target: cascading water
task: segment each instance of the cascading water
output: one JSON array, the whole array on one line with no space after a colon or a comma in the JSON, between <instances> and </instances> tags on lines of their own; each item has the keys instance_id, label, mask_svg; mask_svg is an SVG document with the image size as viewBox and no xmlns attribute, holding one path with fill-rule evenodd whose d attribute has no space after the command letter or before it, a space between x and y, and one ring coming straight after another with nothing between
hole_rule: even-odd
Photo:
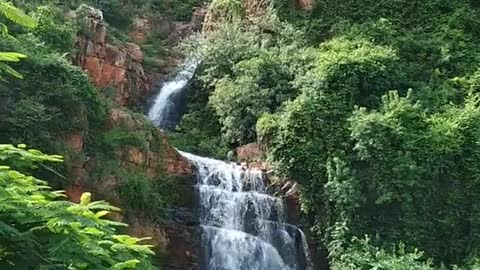
<instances>
[{"instance_id":1,"label":"cascading water","mask_svg":"<svg viewBox=\"0 0 480 270\"><path fill-rule=\"evenodd\" d=\"M311 268L305 236L299 228L285 223L285 214L282 200L278 198L268 195L264 175L260 170L246 170L235 164L230 164L220 161L196 156L185 152L180 153L192 162L197 169L198 213L202 230L202 255L201 270L306 270Z\"/></svg>"},{"instance_id":2,"label":"cascading water","mask_svg":"<svg viewBox=\"0 0 480 270\"><path fill-rule=\"evenodd\" d=\"M200 157L184 152L179 152L194 164L197 170L197 182L195 186L198 197L198 215L202 232L201 255L200 270L308 270L312 269L305 235L300 229L292 225L285 223L286 218L283 201L268 194L268 190L263 173L258 170L247 170L235 164L229 164L221 161ZM165 83L148 114L149 119L157 126L168 129L172 127L172 113L178 111L174 97L185 89L195 70L197 64L190 64L176 76L173 81Z\"/></svg>"},{"instance_id":3,"label":"cascading water","mask_svg":"<svg viewBox=\"0 0 480 270\"><path fill-rule=\"evenodd\" d=\"M153 105L148 112L148 118L157 126L164 129L173 129L180 119L180 116L178 112L178 104L181 100L178 96L186 87L193 76L197 65L196 61L190 61L174 78L173 80L164 83L160 91L156 97Z\"/></svg>"}]
</instances>

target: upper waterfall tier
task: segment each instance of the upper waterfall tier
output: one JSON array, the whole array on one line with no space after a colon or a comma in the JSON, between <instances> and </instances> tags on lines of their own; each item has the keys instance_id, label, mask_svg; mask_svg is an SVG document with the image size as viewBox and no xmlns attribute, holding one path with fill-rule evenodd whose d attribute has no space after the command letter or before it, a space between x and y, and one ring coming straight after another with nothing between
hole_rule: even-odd
<instances>
[{"instance_id":1,"label":"upper waterfall tier","mask_svg":"<svg viewBox=\"0 0 480 270\"><path fill-rule=\"evenodd\" d=\"M201 266L202 270L305 270L310 269L309 256L305 236L299 228L285 223L286 218L282 199L268 195L268 187L263 172L259 170L247 170L235 164L197 156L184 152L180 152L195 165L197 172L196 192L198 193L198 216L202 229L202 251Z\"/></svg>"},{"instance_id":2,"label":"upper waterfall tier","mask_svg":"<svg viewBox=\"0 0 480 270\"><path fill-rule=\"evenodd\" d=\"M183 68L171 81L165 82L156 97L153 105L148 112L148 118L157 126L164 129L173 129L180 120L181 116L179 103L181 103L181 96L179 96L186 87L193 76L197 66L197 62L193 61L189 61Z\"/></svg>"}]
</instances>

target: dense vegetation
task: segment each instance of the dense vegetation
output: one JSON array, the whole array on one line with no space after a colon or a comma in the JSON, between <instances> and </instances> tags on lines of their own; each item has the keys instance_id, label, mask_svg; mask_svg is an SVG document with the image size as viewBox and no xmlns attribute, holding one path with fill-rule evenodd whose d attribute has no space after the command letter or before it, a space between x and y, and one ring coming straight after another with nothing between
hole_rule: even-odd
<instances>
[{"instance_id":1,"label":"dense vegetation","mask_svg":"<svg viewBox=\"0 0 480 270\"><path fill-rule=\"evenodd\" d=\"M115 45L128 39L126 27L149 6L157 8L144 15L159 16L171 16L175 19L188 19L197 1L182 1L183 7L173 10L172 1L133 1L127 5L122 1L18 1L13 4L0 0L0 143L9 143L0 146L0 269L157 269L152 265L153 251L151 246L139 243L144 240L124 235L126 224L109 220L113 217L127 221L141 219L147 222L164 222L167 217L166 209L177 198L175 180L163 174L161 161L154 165L155 173L147 173L146 164L125 164L125 154L132 149L161 156L164 150L162 144L163 137L142 115L127 108L121 108L92 84L86 73L71 63L76 51L75 44L76 34L85 34L83 18L76 16L80 4L90 4L103 10L111 31L108 42ZM50 190L69 187L80 184L90 190L98 189L103 193L92 195L98 198L108 197L124 209L121 215L113 213L121 210L103 201L91 201L89 192L83 195L79 204L68 202L63 192ZM114 109L126 118L112 127L108 116ZM23 143L46 152L62 154L66 158L46 155L36 150L27 150ZM72 135L77 137L76 146L68 142Z\"/></svg>"},{"instance_id":2,"label":"dense vegetation","mask_svg":"<svg viewBox=\"0 0 480 270\"><path fill-rule=\"evenodd\" d=\"M328 251L332 270L362 269L455 269L474 270L480 268L480 81L480 6L476 1L462 0L375 0L316 0L311 10L304 12L287 0L272 0L265 10L256 14L241 0L213 0L209 5L210 31L191 37L183 46L185 51L202 59L188 94L187 113L171 138L177 147L200 154L221 157L235 147L254 142L260 142L279 175L300 183L302 210L314 236ZM165 218L162 210L175 199L175 185L161 172L153 178L142 168L125 166L118 153L131 148L162 154L162 136L140 116L125 108L119 108L92 85L84 72L71 64L76 35L82 26L76 19L65 15L85 3L101 8L110 27L109 43L129 41L128 30L136 16L165 16L179 20L189 20L192 8L205 2L196 0L144 0L140 1L94 0L90 1L18 0L12 2L27 12L32 18L0 0L0 142L28 145L43 151L65 155L67 166L60 165L61 157L9 145L0 145L0 268L41 269L149 269L151 250L137 239L117 234L115 227L120 224L103 219L107 212L117 209L103 202L91 202L86 193L80 205L64 201L62 193L49 191L46 183L34 177L49 179L49 184L61 188L69 184L60 174L70 175L75 160L85 161L90 186L100 185L113 177L121 183L115 190L129 215L150 213L148 219L159 221ZM152 35L144 45L147 57L164 56L165 37ZM86 138L83 153L76 152L65 144L64 139L77 132ZM115 127L108 126L108 117L113 108L131 116L131 121ZM41 165L43 161L53 161L54 165Z\"/></svg>"},{"instance_id":3,"label":"dense vegetation","mask_svg":"<svg viewBox=\"0 0 480 270\"><path fill-rule=\"evenodd\" d=\"M29 172L38 168L44 162L61 162L63 157L44 154L37 150L27 150L23 144L17 148L11 145L0 145L0 159L2 163L0 167L0 243L0 266L4 269L154 269L149 258L153 253L149 246L138 244L143 240L124 235L117 234L117 226L127 226L121 223L108 220L104 216L118 209L103 201L92 202L89 193L83 193L80 204L71 203L60 199L65 196L60 192L52 192L46 182L31 176Z\"/></svg>"},{"instance_id":4,"label":"dense vegetation","mask_svg":"<svg viewBox=\"0 0 480 270\"><path fill-rule=\"evenodd\" d=\"M302 208L317 238L328 249L332 269L430 269L463 267L467 269L478 269L478 249L480 245L480 180L479 176L480 108L479 84L480 72L480 10L477 3L468 0L445 1L436 0L424 1L340 1L318 0L311 11L298 11L287 1L274 1L275 6L260 18L253 20L247 14L231 13L232 20L223 20L209 33L193 38L186 46L187 51L201 55L203 60L196 77L206 98L196 99L191 111L180 125L181 129L201 131L205 121L191 122L198 114L214 123L222 138L203 132L213 143L219 140L232 147L258 141L267 149L269 159L281 174L300 183ZM235 11L238 1L227 1ZM247 17L241 22L234 17Z\"/></svg>"}]
</instances>

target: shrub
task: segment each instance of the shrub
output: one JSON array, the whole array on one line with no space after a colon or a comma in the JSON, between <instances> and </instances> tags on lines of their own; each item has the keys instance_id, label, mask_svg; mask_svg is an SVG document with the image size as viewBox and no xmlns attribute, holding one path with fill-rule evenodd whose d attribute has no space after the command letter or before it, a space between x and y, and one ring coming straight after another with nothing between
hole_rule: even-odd
<instances>
[{"instance_id":1,"label":"shrub","mask_svg":"<svg viewBox=\"0 0 480 270\"><path fill-rule=\"evenodd\" d=\"M124 147L128 146L137 147L146 150L148 147L148 143L146 139L146 131L140 130L129 130L121 128L113 128L101 134L100 143L103 151L108 152Z\"/></svg>"},{"instance_id":2,"label":"shrub","mask_svg":"<svg viewBox=\"0 0 480 270\"><path fill-rule=\"evenodd\" d=\"M150 257L153 253L149 246L140 244L143 239L139 239L126 235L119 235L115 232L117 227L127 225L105 219L104 216L111 212L120 210L103 201L91 202L89 193L83 193L80 205L60 199L64 196L62 192L52 192L45 182L15 169L29 170L36 167L43 162L62 162L61 156L46 155L36 150L26 150L24 144L17 147L10 145L0 145L0 159L2 163L0 167L0 216L2 221L0 225L0 267L7 269L62 269L72 268L83 269L154 269L150 261Z\"/></svg>"},{"instance_id":3,"label":"shrub","mask_svg":"<svg viewBox=\"0 0 480 270\"><path fill-rule=\"evenodd\" d=\"M1 139L5 141L24 142L46 149L55 150L55 145L52 140L73 132L83 131L91 134L102 125L106 116L106 104L101 100L97 91L91 84L86 74L58 54L48 52L48 48L41 46L38 40L29 36L22 36L16 40L3 38L0 42L0 48L17 48L31 56L14 67L26 77L22 80L12 80L7 84L0 84L0 96L4 97L6 109L3 113L0 123L2 132Z\"/></svg>"},{"instance_id":4,"label":"shrub","mask_svg":"<svg viewBox=\"0 0 480 270\"><path fill-rule=\"evenodd\" d=\"M64 19L62 11L50 6L39 6L34 13L38 20L38 26L33 33L47 46L49 50L60 53L70 53L74 50L76 29L72 22Z\"/></svg>"},{"instance_id":5,"label":"shrub","mask_svg":"<svg viewBox=\"0 0 480 270\"><path fill-rule=\"evenodd\" d=\"M368 238L361 239L354 238L351 242L349 247L345 251L338 259L333 261L332 270L369 270L373 269L398 270L435 270L430 261L426 261L423 257L423 253L416 250L408 252L403 244L389 251L373 246Z\"/></svg>"},{"instance_id":6,"label":"shrub","mask_svg":"<svg viewBox=\"0 0 480 270\"><path fill-rule=\"evenodd\" d=\"M172 205L179 195L176 191L175 179L163 175L156 178L152 179L139 172L125 172L121 175L118 176L122 178L122 181L118 189L119 194L123 202L125 202L124 207L127 212L143 215L158 222L164 221L167 216L167 212L166 209Z\"/></svg>"}]
</instances>

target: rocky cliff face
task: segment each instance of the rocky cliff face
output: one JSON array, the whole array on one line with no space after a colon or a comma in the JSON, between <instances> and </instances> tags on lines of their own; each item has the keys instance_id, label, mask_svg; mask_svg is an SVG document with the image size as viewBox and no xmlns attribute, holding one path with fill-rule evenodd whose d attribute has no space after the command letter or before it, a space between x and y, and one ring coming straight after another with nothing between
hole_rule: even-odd
<instances>
[{"instance_id":1,"label":"rocky cliff face","mask_svg":"<svg viewBox=\"0 0 480 270\"><path fill-rule=\"evenodd\" d=\"M143 67L144 55L140 46L148 41L148 37L155 36L165 37L167 48L174 48L181 40L194 32L202 29L206 10L202 8L194 8L191 21L174 21L168 17L135 17L129 29L128 36L132 42L112 42L109 37L107 25L100 10L82 5L74 15L82 26L82 31L78 32L76 44L78 49L74 62L88 73L93 83L103 91L104 95L110 98L119 106L127 106L142 103L153 94L152 87L178 66L184 57L173 51L162 57L154 57L155 63L163 68L154 72L147 73Z\"/></svg>"},{"instance_id":2,"label":"rocky cliff face","mask_svg":"<svg viewBox=\"0 0 480 270\"><path fill-rule=\"evenodd\" d=\"M73 62L87 72L93 84L97 86L103 95L114 101L115 105L108 113L108 118L103 127L104 134L114 130L142 134L143 147L119 144L112 149L108 161L127 173L144 175L150 181L160 181L169 177L175 180L175 192L181 194L171 208L164 210L168 217L163 221L155 221L147 217L147 213L122 213L111 217L117 220L129 223L128 232L139 237L152 237L151 242L157 255L164 256L160 262L163 269L196 269L198 253L198 235L194 212L193 168L191 163L180 155L168 142L162 132L148 124L142 115L134 114L123 108L137 101L148 94L150 81L143 68L142 64L144 55L138 44L118 42L114 44L109 41L108 30L101 11L83 5L74 15L83 26L77 37L78 52ZM85 149L87 138L83 132L75 132L62 139L70 150L66 162L71 183L66 189L67 196L73 201L79 201L81 194L86 191L92 192L97 199L103 199L123 208L126 203L119 192L123 177L117 173L102 172L105 161L105 157L87 154ZM168 20L158 20L153 23L144 17L134 21L130 35L131 39L139 43L144 42L151 30L171 32L172 44L192 30L195 25L187 22L181 31L180 26Z\"/></svg>"},{"instance_id":3,"label":"rocky cliff face","mask_svg":"<svg viewBox=\"0 0 480 270\"><path fill-rule=\"evenodd\" d=\"M101 11L87 6L82 6L79 10L76 16L80 16L79 20L83 25L82 29L77 36L77 45L78 51L74 63L84 69L90 76L92 82L114 100L117 105L124 106L128 105L132 100L147 93L149 89L149 82L142 65L143 58L143 54L139 46L133 43L110 44L106 41L107 35L107 28ZM113 93L107 93L107 90L113 91Z\"/></svg>"},{"instance_id":4,"label":"rocky cliff face","mask_svg":"<svg viewBox=\"0 0 480 270\"><path fill-rule=\"evenodd\" d=\"M114 156L109 158L110 162L116 163L118 167L126 172L137 173L144 175L151 181L162 181L167 177L174 177L175 183L175 192L181 195L170 209L165 210L167 218L161 222L155 221L147 217L147 213L137 212L133 214L123 213L111 217L117 220L129 223L128 232L136 237L152 237L149 243L155 246L154 250L159 255L165 255L165 259L161 259L162 269L195 269L198 255L198 236L194 212L194 186L193 165L180 155L168 142L160 130L153 129L145 133L147 143L144 147L120 146L113 150ZM84 152L85 138L82 133L77 133L66 136L65 141L72 154L67 161L71 183L66 189L66 193L70 200L78 202L82 193L87 191L92 192L97 199L102 199L122 208L127 202L123 201L119 191L123 181L121 175L111 173L100 176L96 176L101 169L100 157L92 156L86 157ZM126 130L135 130L144 129L144 120L133 115L122 109L112 109L105 127L106 131L118 128Z\"/></svg>"},{"instance_id":5,"label":"rocky cliff face","mask_svg":"<svg viewBox=\"0 0 480 270\"><path fill-rule=\"evenodd\" d=\"M167 44L174 46L178 44L182 39L196 31L201 31L206 11L204 8L199 7L192 10L192 17L190 21L174 21L170 18L161 16L151 17L143 16L135 18L129 30L129 36L132 41L137 44L141 44L145 43L150 35L155 34L166 38Z\"/></svg>"}]
</instances>

